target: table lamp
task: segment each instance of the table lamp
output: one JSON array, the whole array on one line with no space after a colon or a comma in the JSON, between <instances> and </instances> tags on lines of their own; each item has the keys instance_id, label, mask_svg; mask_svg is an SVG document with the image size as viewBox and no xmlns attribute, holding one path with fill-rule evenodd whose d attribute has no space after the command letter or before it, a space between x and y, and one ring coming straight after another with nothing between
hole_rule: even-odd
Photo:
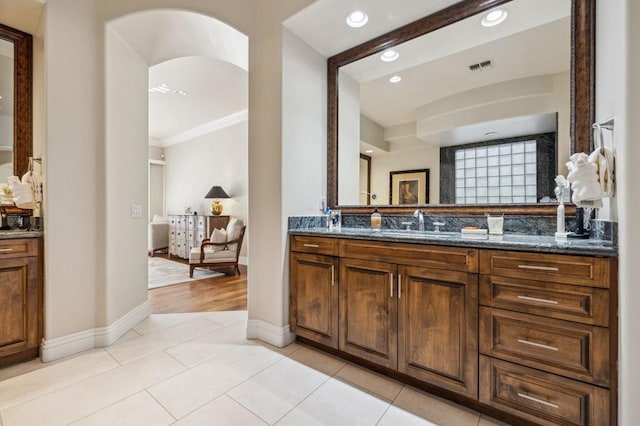
<instances>
[{"instance_id":1,"label":"table lamp","mask_svg":"<svg viewBox=\"0 0 640 426\"><path fill-rule=\"evenodd\" d=\"M218 199L226 198L230 198L229 196L221 186L213 186L204 197L206 199L214 199L214 200L210 207L212 215L220 215L223 210L223 206Z\"/></svg>"}]
</instances>

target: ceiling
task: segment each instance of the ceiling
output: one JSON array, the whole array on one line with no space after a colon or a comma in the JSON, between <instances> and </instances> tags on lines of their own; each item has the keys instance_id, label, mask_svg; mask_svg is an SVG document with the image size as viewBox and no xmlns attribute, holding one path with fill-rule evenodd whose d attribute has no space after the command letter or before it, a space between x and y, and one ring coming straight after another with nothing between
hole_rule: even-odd
<instances>
[{"instance_id":1,"label":"ceiling","mask_svg":"<svg viewBox=\"0 0 640 426\"><path fill-rule=\"evenodd\" d=\"M149 90L164 85L168 90L149 92L149 135L151 145L166 146L207 133L218 126L235 122L230 118L242 117L248 106L248 37L229 26L212 18L192 12L172 10L156 10L131 14L110 23L109 27L125 41L149 67Z\"/></svg>"},{"instance_id":2,"label":"ceiling","mask_svg":"<svg viewBox=\"0 0 640 426\"><path fill-rule=\"evenodd\" d=\"M45 0L0 0L0 23L10 26L24 32L32 34L36 32L37 27L44 4Z\"/></svg>"}]
</instances>

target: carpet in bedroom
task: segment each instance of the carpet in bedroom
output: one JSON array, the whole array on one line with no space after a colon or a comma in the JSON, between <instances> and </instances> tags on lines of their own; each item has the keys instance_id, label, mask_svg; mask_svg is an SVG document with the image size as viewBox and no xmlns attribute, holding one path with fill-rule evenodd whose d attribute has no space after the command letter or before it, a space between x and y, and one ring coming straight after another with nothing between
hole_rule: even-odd
<instances>
[{"instance_id":1,"label":"carpet in bedroom","mask_svg":"<svg viewBox=\"0 0 640 426\"><path fill-rule=\"evenodd\" d=\"M189 278L189 265L169 260L159 257L148 257L148 288L150 289L172 285L180 283L195 281L206 278L218 277L224 275L223 273L199 268L194 269L194 278Z\"/></svg>"}]
</instances>

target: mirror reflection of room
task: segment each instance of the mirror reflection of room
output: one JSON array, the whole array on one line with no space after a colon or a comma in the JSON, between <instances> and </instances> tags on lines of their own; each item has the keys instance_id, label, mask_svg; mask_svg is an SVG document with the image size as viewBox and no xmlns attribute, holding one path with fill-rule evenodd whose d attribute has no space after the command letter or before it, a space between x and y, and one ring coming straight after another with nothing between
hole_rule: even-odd
<instances>
[{"instance_id":1,"label":"mirror reflection of room","mask_svg":"<svg viewBox=\"0 0 640 426\"><path fill-rule=\"evenodd\" d=\"M553 176L566 173L564 163L570 152L570 130L571 0L513 0L506 8L509 16L497 26L483 26L482 21L484 14L471 17L394 47L398 59L389 62L382 60L378 53L341 67L339 71L338 114L338 205L360 205L415 204L392 200L393 173L426 168L429 172L428 204L482 204L545 203L553 200ZM363 161L362 156L370 157L370 161Z\"/></svg>"},{"instance_id":2,"label":"mirror reflection of room","mask_svg":"<svg viewBox=\"0 0 640 426\"><path fill-rule=\"evenodd\" d=\"M14 114L13 110L14 100L13 94L14 92L14 47L13 43L0 39L0 182L6 183L8 178L13 175L13 168Z\"/></svg>"}]
</instances>

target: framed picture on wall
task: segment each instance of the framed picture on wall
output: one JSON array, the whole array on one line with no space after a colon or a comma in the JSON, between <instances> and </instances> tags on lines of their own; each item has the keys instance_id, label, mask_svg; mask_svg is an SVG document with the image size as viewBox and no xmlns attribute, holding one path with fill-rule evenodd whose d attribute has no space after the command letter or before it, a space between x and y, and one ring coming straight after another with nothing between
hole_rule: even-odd
<instances>
[{"instance_id":1,"label":"framed picture on wall","mask_svg":"<svg viewBox=\"0 0 640 426\"><path fill-rule=\"evenodd\" d=\"M389 204L394 205L429 204L429 169L420 169L416 170L394 171L390 172L390 195Z\"/></svg>"}]
</instances>

